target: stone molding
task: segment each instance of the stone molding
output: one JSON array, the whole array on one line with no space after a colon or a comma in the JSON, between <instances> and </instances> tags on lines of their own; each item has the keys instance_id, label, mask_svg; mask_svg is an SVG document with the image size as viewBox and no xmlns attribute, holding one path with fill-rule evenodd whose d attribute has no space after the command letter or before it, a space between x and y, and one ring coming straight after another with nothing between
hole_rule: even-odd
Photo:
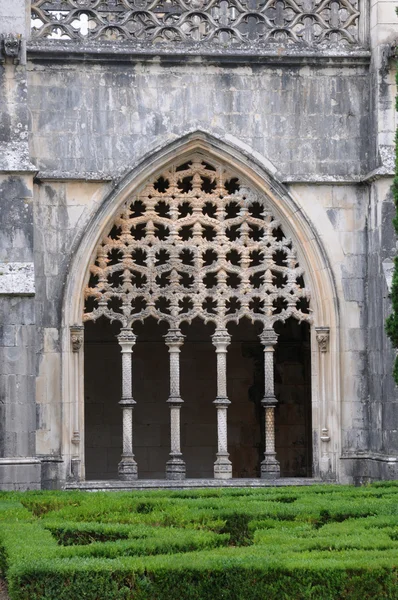
<instances>
[{"instance_id":1,"label":"stone molding","mask_svg":"<svg viewBox=\"0 0 398 600\"><path fill-rule=\"evenodd\" d=\"M345 48L310 48L300 45L276 45L260 47L238 47L233 46L220 49L212 47L205 43L188 45L175 44L169 49L157 45L133 44L129 42L121 42L117 44L106 42L101 43L87 42L76 43L69 40L53 40L44 38L31 40L26 43L29 60L39 60L75 62L82 61L113 63L129 63L155 59L161 64L188 64L192 62L196 64L235 65L250 65L255 64L280 66L309 65L320 67L340 66L347 67L369 66L371 55L365 47ZM56 172L55 178L59 177Z\"/></svg>"},{"instance_id":2,"label":"stone molding","mask_svg":"<svg viewBox=\"0 0 398 600\"><path fill-rule=\"evenodd\" d=\"M41 464L41 459L37 457L1 457L0 460L0 465L24 465L37 464Z\"/></svg>"}]
</instances>

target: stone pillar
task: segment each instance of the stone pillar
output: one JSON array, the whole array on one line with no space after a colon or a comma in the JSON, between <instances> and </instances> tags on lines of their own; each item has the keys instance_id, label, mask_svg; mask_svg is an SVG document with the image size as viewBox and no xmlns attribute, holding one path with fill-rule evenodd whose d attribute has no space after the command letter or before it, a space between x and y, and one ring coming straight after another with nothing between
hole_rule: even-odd
<instances>
[{"instance_id":1,"label":"stone pillar","mask_svg":"<svg viewBox=\"0 0 398 600\"><path fill-rule=\"evenodd\" d=\"M36 387L37 365L44 354L38 357L37 350L43 344L38 319L40 302L35 306L36 287L40 278L35 278L34 218L34 189L33 178L37 169L30 161L29 135L30 115L27 96L26 41L30 34L30 24L28 4L25 0L0 0L0 178L1 243L0 266L0 457L0 489L8 490L39 489L41 485L41 460L36 457L36 425L45 421L48 411L44 416L36 402Z\"/></svg>"},{"instance_id":2,"label":"stone pillar","mask_svg":"<svg viewBox=\"0 0 398 600\"><path fill-rule=\"evenodd\" d=\"M261 464L261 478L272 479L280 477L280 464L276 458L275 443L275 407L277 401L274 392L274 348L277 342L278 336L273 329L265 329L259 337L264 348L264 396L262 403L265 409L265 450L264 459Z\"/></svg>"},{"instance_id":3,"label":"stone pillar","mask_svg":"<svg viewBox=\"0 0 398 600\"><path fill-rule=\"evenodd\" d=\"M227 448L227 408L230 402L227 396L227 348L230 343L231 338L226 329L217 329L212 337L212 342L216 349L217 361L217 396L214 402L217 408L217 425L218 447L217 458L214 464L214 478L219 479L228 479L232 478L232 465Z\"/></svg>"},{"instance_id":4,"label":"stone pillar","mask_svg":"<svg viewBox=\"0 0 398 600\"><path fill-rule=\"evenodd\" d=\"M169 349L170 361L170 393L168 401L170 408L170 435L171 445L170 458L166 464L166 478L172 480L180 480L185 478L186 470L185 463L182 458L180 438L180 409L183 401L180 395L180 347L183 345L184 337L179 329L170 329L164 338Z\"/></svg>"},{"instance_id":5,"label":"stone pillar","mask_svg":"<svg viewBox=\"0 0 398 600\"><path fill-rule=\"evenodd\" d=\"M132 396L132 349L136 341L136 337L131 328L122 328L120 333L117 337L121 347L122 357L122 398L119 403L121 405L123 414L123 450L122 459L118 466L119 478L123 480L132 480L137 479L137 464L134 458L133 449L133 407L135 402Z\"/></svg>"},{"instance_id":6,"label":"stone pillar","mask_svg":"<svg viewBox=\"0 0 398 600\"><path fill-rule=\"evenodd\" d=\"M322 422L321 439L322 442L329 442L330 440L329 430L327 422L326 378L325 357L328 350L329 343L330 327L315 327L319 351L319 380L321 384L321 424Z\"/></svg>"},{"instance_id":7,"label":"stone pillar","mask_svg":"<svg viewBox=\"0 0 398 600\"><path fill-rule=\"evenodd\" d=\"M71 420L73 431L71 440L72 444L71 469L71 478L78 481L81 477L80 443L81 442L79 416L79 384L80 380L79 363L79 354L83 346L84 338L84 325L75 325L70 328L71 343L73 356L73 363L75 375L74 379L75 387L72 392L71 413Z\"/></svg>"}]
</instances>

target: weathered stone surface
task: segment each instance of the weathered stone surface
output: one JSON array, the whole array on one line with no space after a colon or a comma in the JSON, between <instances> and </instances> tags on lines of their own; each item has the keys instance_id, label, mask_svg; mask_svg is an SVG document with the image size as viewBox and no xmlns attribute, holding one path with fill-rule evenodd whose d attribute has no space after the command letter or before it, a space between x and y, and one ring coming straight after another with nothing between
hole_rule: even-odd
<instances>
[{"instance_id":1,"label":"weathered stone surface","mask_svg":"<svg viewBox=\"0 0 398 600\"><path fill-rule=\"evenodd\" d=\"M29 72L30 107L32 112L32 157L40 171L54 171L82 178L87 173L96 173L97 177L121 177L143 156L158 146L197 129L238 140L276 164L282 180L315 177L320 181L327 177L343 177L349 180L369 171L366 133L369 129L369 80L366 67L340 68L243 66L230 69L217 66L196 65L166 66L139 63L134 65L80 65L77 70L65 65L54 64L43 70L34 64ZM323 135L326 122L329 136Z\"/></svg>"},{"instance_id":2,"label":"weathered stone surface","mask_svg":"<svg viewBox=\"0 0 398 600\"><path fill-rule=\"evenodd\" d=\"M34 280L34 263L24 263L15 262L11 263L0 263L0 295L32 295L35 293Z\"/></svg>"}]
</instances>

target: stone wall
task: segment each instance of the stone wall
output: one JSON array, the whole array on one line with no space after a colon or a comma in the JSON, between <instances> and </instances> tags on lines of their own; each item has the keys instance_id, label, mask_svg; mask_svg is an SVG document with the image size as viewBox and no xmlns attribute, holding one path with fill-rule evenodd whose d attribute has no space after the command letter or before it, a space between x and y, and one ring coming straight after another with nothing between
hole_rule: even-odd
<instances>
[{"instance_id":1,"label":"stone wall","mask_svg":"<svg viewBox=\"0 0 398 600\"><path fill-rule=\"evenodd\" d=\"M391 43L397 34L393 1L372 0L369 31L370 50L308 53L275 55L224 60L197 56L168 58L96 55L69 53L53 39L51 49L41 53L29 43L29 2L0 0L0 35L19 34L16 53L8 52L0 41L0 424L0 486L38 487L41 456L44 486L55 487L71 476L70 417L79 387L73 388L70 372L74 369L65 314L79 299L66 297L77 256L88 265L91 257L88 240L100 235L123 197L133 173L150 176L151 159L179 140L197 136L223 146L226 154L262 175L270 189L278 190L280 207L292 232L301 219L312 233L300 240L300 253L308 257L317 245L323 264L306 264L313 280L325 281L318 272L327 272L336 296L323 298L333 309L337 323L313 323L333 326L325 393L327 407L324 411L317 377L321 366L314 332L311 338L312 381L314 474L345 481L397 476L398 428L397 393L391 377L392 351L384 333L384 321L389 309L387 276L396 247L390 221L393 209L390 191L393 150L395 81L391 66Z\"/></svg>"},{"instance_id":2,"label":"stone wall","mask_svg":"<svg viewBox=\"0 0 398 600\"><path fill-rule=\"evenodd\" d=\"M4 489L40 488L40 461L35 456L35 434L36 430L35 407L36 335L34 305L33 222L33 175L34 167L30 160L28 141L29 120L28 115L26 69L19 63L24 61L24 44L18 43L20 59L15 61L6 52L12 53L12 48L4 46L3 35L15 34L24 35L26 25L25 2L18 0L14 3L0 1L0 221L0 460L0 486Z\"/></svg>"},{"instance_id":3,"label":"stone wall","mask_svg":"<svg viewBox=\"0 0 398 600\"><path fill-rule=\"evenodd\" d=\"M40 171L60 173L64 176L114 178L126 173L144 156L156 148L191 131L202 130L253 150L273 163L282 180L353 180L368 170L369 150L369 78L366 66L306 66L300 67L251 65L242 67L214 66L201 64L170 66L143 63L110 65L72 63L43 65L34 63L29 65L29 104L32 117L31 142L32 158Z\"/></svg>"}]
</instances>

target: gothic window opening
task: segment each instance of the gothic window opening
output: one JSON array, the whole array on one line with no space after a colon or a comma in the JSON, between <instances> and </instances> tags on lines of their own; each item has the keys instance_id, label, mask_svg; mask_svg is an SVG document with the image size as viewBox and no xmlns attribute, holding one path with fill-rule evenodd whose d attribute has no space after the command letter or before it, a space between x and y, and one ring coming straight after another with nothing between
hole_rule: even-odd
<instances>
[{"instance_id":1,"label":"gothic window opening","mask_svg":"<svg viewBox=\"0 0 398 600\"><path fill-rule=\"evenodd\" d=\"M214 381L208 385L212 398L205 392L203 401L215 405L216 460L214 464L214 477L224 479L234 476L246 476L278 477L281 471L275 444L275 387L274 356L278 341L278 327L287 322L310 323L310 297L292 240L284 233L282 225L272 213L265 195L257 191L223 164L211 161L199 153L182 162L175 162L159 176L148 182L144 189L126 201L110 229L100 240L85 293L85 322L111 323L122 355L122 376L120 388L123 427L122 454L117 473L121 479L135 479L139 468L134 451L133 412L139 416L139 403L145 403L145 386L135 385L135 356L141 352L140 345L150 333L147 323L159 328L157 342L163 349L162 370L167 359L167 389L163 385L164 407L169 406L169 455L166 466L166 476L171 479L182 479L189 473L184 457L181 433L187 423L183 412L191 410L181 389L185 384L189 343L198 345L204 335L214 366ZM230 457L228 414L235 389L226 357L236 354L234 334L245 322L248 338L254 337L261 352L263 382L257 433L251 433L263 457L255 469L252 458L248 468L234 469ZM189 342L189 330L202 323L202 330ZM251 366L245 379L251 384L255 376ZM241 339L239 352L244 364L244 344ZM249 402L249 389L245 392Z\"/></svg>"}]
</instances>

